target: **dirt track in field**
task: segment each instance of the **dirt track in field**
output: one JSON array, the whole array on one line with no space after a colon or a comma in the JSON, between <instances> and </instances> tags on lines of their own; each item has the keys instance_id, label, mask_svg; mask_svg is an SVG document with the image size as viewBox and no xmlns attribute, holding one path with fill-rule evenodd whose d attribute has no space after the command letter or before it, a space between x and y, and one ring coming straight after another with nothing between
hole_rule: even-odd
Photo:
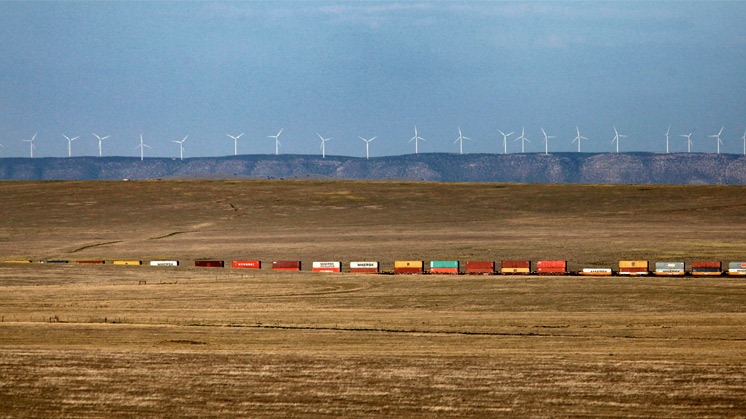
<instances>
[{"instance_id":1,"label":"dirt track in field","mask_svg":"<svg viewBox=\"0 0 746 419\"><path fill-rule=\"evenodd\" d=\"M743 187L478 185L339 182L13 182L1 183L0 259L179 259L186 263L179 268L34 264L0 266L0 417L87 416L473 416L626 416L639 417L744 416L746 379L746 280L730 278L616 278L396 276L342 275L201 268L188 265L197 258L298 259L308 266L312 260L380 260L386 270L397 259L568 259L572 270L587 266L613 267L618 259L746 260L745 220L746 191Z\"/></svg>"}]
</instances>

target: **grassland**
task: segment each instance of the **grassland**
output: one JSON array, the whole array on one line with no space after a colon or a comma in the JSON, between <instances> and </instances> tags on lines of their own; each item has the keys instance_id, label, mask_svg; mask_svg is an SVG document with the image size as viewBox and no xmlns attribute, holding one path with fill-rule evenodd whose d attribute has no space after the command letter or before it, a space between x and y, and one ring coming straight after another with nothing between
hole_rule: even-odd
<instances>
[{"instance_id":1,"label":"grassland","mask_svg":"<svg viewBox=\"0 0 746 419\"><path fill-rule=\"evenodd\" d=\"M149 182L0 182L0 259L178 259L186 263L178 268L60 265L0 265L0 417L262 416L484 416L588 416L667 417L700 416L736 417L746 415L746 281L732 278L638 279L627 278L368 276L195 268L188 263L196 258L233 258L324 260L380 260L387 270L395 259L568 259L573 270L588 266L612 267L618 259L746 260L746 187L522 185L346 182L153 181Z\"/></svg>"}]
</instances>

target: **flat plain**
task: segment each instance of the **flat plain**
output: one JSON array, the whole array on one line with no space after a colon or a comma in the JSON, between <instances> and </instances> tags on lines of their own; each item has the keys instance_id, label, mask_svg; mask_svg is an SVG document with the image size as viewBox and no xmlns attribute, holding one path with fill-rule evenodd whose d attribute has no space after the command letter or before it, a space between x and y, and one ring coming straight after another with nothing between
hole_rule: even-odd
<instances>
[{"instance_id":1,"label":"flat plain","mask_svg":"<svg viewBox=\"0 0 746 419\"><path fill-rule=\"evenodd\" d=\"M420 276L284 273L267 270L271 260L334 261L377 260L389 271L396 259L441 260L565 259L573 271L585 267L614 267L619 259L746 261L746 186L623 186L304 181L115 181L107 182L0 182L0 260L178 259L183 266L169 267L57 264L0 264L0 417L250 416L254 417L357 416L498 416L743 417L746 413L746 278L595 278L528 276ZM262 259L265 269L194 268L193 259Z\"/></svg>"}]
</instances>

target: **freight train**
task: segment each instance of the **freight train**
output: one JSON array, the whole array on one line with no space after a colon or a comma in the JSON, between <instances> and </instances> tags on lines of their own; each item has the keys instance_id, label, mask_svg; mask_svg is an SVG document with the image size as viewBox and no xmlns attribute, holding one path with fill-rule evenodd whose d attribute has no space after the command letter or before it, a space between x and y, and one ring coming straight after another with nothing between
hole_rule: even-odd
<instances>
[{"instance_id":1,"label":"freight train","mask_svg":"<svg viewBox=\"0 0 746 419\"><path fill-rule=\"evenodd\" d=\"M379 261L354 261L349 263L348 273L416 275L545 275L614 276L667 276L671 277L696 276L746 276L746 262L730 262L726 271L720 261L691 261L687 270L685 261L664 261L656 262L653 270L647 260L623 260L618 262L618 268L614 270L608 267L591 267L570 271L566 260L539 260L534 263L529 260L503 260L499 263L492 261L467 261L463 264L456 260L431 260L427 270L425 262L418 260L396 260L393 271L381 271ZM49 264L66 264L70 263L92 265L109 264L123 266L143 266L143 260L74 260L48 259L37 262ZM312 265L312 272L338 273L344 272L341 261L314 261ZM271 269L277 271L302 271L300 260L279 260L271 262ZM258 260L233 260L229 267L236 269L262 269L262 262ZM194 260L194 267L223 268L227 264L222 260L202 260ZM151 260L148 265L158 267L177 267L183 265L177 260ZM29 259L0 260L4 264L28 264L36 262Z\"/></svg>"}]
</instances>

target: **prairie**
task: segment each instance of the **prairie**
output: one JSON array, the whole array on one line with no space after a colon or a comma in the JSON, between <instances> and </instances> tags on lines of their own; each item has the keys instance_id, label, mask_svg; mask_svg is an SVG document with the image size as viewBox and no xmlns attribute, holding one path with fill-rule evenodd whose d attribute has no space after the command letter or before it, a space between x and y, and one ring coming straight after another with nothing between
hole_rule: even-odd
<instances>
[{"instance_id":1,"label":"prairie","mask_svg":"<svg viewBox=\"0 0 746 419\"><path fill-rule=\"evenodd\" d=\"M7 417L92 416L291 416L622 416L627 417L744 416L746 385L746 280L735 278L594 278L529 276L416 276L280 273L266 269L272 259L319 260L379 260L389 270L395 259L436 260L567 259L572 270L590 266L613 267L618 260L746 260L745 187L693 186L621 186L302 181L149 181L141 182L0 182L0 259L179 259L181 267L52 264L0 264L0 415ZM194 268L193 259L262 259L265 270Z\"/></svg>"}]
</instances>

